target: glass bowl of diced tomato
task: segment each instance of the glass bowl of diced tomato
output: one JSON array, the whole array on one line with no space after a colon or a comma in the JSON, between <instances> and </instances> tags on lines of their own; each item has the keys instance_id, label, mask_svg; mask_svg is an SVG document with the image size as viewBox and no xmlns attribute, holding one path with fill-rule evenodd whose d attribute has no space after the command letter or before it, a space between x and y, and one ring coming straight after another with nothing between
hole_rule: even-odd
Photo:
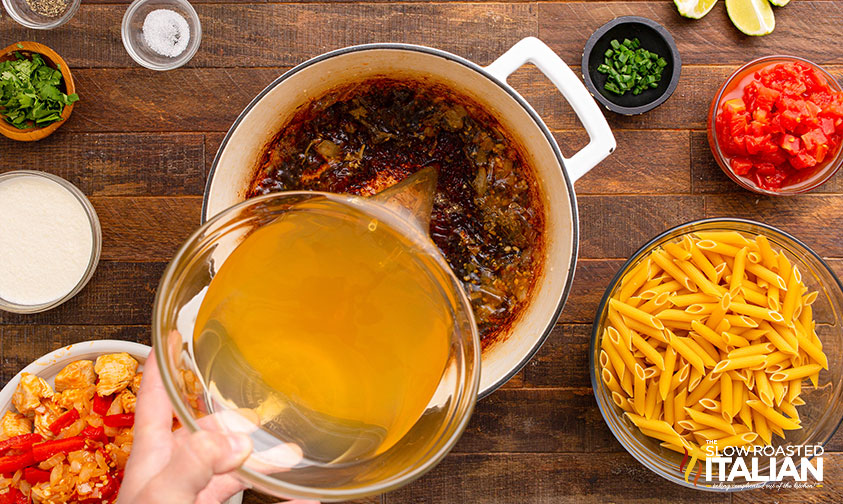
<instances>
[{"instance_id":1,"label":"glass bowl of diced tomato","mask_svg":"<svg viewBox=\"0 0 843 504\"><path fill-rule=\"evenodd\" d=\"M818 65L799 57L778 55L759 58L744 65L734 72L719 89L711 104L708 116L708 140L716 161L727 176L746 189L759 193L773 195L790 195L810 191L830 179L842 165L841 146L843 142L843 90L836 79Z\"/></svg>"}]
</instances>

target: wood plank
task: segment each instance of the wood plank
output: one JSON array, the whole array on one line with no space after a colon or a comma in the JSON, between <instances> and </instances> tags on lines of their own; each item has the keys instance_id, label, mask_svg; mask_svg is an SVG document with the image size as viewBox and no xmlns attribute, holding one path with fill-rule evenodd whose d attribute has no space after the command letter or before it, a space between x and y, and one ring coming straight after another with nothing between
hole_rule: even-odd
<instances>
[{"instance_id":1,"label":"wood plank","mask_svg":"<svg viewBox=\"0 0 843 504\"><path fill-rule=\"evenodd\" d=\"M137 263L104 261L100 263L90 283L76 296L62 305L52 310L38 314L22 315L0 311L0 329L5 325L145 325L150 323L154 294L166 264L163 262Z\"/></svg>"},{"instance_id":2,"label":"wood plank","mask_svg":"<svg viewBox=\"0 0 843 504\"><path fill-rule=\"evenodd\" d=\"M588 358L588 354L591 335L591 324L580 324L574 325L564 324L555 327L539 352L528 364L525 368L525 387L541 387L591 389L591 382Z\"/></svg>"},{"instance_id":3,"label":"wood plank","mask_svg":"<svg viewBox=\"0 0 843 504\"><path fill-rule=\"evenodd\" d=\"M804 504L822 504L843 502L843 455L839 453L826 453L823 457L823 480L820 488L795 488L765 489L737 492L733 494L732 504L783 504L787 503ZM810 475L808 484L816 483ZM793 485L792 479L788 478L789 482Z\"/></svg>"},{"instance_id":4,"label":"wood plank","mask_svg":"<svg viewBox=\"0 0 843 504\"><path fill-rule=\"evenodd\" d=\"M691 168L692 192L696 194L716 194L746 192L746 191L726 176L717 164L709 146L706 131L691 131L690 135L691 141ZM828 193L843 193L843 174L838 173L823 185L811 192L815 194Z\"/></svg>"},{"instance_id":5,"label":"wood plank","mask_svg":"<svg viewBox=\"0 0 843 504\"><path fill-rule=\"evenodd\" d=\"M776 21L775 33L764 37L747 37L733 27L722 4L716 7L701 20L692 20L679 17L672 2L623 3L605 2L559 2L539 4L539 38L543 39L569 63L579 65L583 48L588 38L598 27L619 16L636 15L652 19L666 27L676 41L683 64L709 64L716 61L721 64L741 64L757 57L782 53L782 48L787 47L786 53L804 57L822 64L843 63L843 54L839 51L828 51L827 41L839 36L839 21L843 16L843 5L838 2L822 2L800 1L775 11Z\"/></svg>"},{"instance_id":6,"label":"wood plank","mask_svg":"<svg viewBox=\"0 0 843 504\"><path fill-rule=\"evenodd\" d=\"M572 289L558 323L592 323L600 301L610 283L626 260L620 260L586 259L580 258L577 263Z\"/></svg>"},{"instance_id":7,"label":"wood plank","mask_svg":"<svg viewBox=\"0 0 843 504\"><path fill-rule=\"evenodd\" d=\"M78 342L107 339L131 341L150 345L150 328L146 325L120 326L54 325L0 325L0 382L1 388L26 365L43 355L59 348Z\"/></svg>"},{"instance_id":8,"label":"wood plank","mask_svg":"<svg viewBox=\"0 0 843 504\"><path fill-rule=\"evenodd\" d=\"M184 68L167 72L157 72L135 68L131 69L74 69L74 76L80 98L71 117L63 127L63 131L123 132L166 131L227 131L242 109L268 84L283 73L284 68L240 69L219 69L213 70Z\"/></svg>"},{"instance_id":9,"label":"wood plank","mask_svg":"<svg viewBox=\"0 0 843 504\"><path fill-rule=\"evenodd\" d=\"M378 42L405 42L437 47L486 65L522 38L538 33L537 9L531 4L466 3L328 4L264 4L242 3L233 10L230 5L201 4L195 6L202 23L202 40L200 49L188 65L194 67L238 67L295 65L304 60L328 51L358 44ZM137 67L121 43L120 31L125 5L83 5L70 22L60 28L39 34L37 40L58 50L71 67ZM8 40L28 40L35 36L6 16L0 21L0 29ZM74 44L66 43L72 33ZM188 86L194 88L199 84L191 81ZM148 74L161 75L147 70Z\"/></svg>"},{"instance_id":10,"label":"wood plank","mask_svg":"<svg viewBox=\"0 0 843 504\"><path fill-rule=\"evenodd\" d=\"M15 160L13 167L10 163L0 169L0 173L9 169L22 169L46 171L62 177L68 180L89 196L178 195L201 195L204 190L205 139L202 134L76 134L60 131L39 142L15 142L0 136L0 159Z\"/></svg>"},{"instance_id":11,"label":"wood plank","mask_svg":"<svg viewBox=\"0 0 843 504\"><path fill-rule=\"evenodd\" d=\"M226 132L243 108L265 87L285 71L287 67L265 68L183 68L167 72L153 72L143 69L73 69L80 100L70 118L60 131L87 132L196 132ZM665 104L646 114L627 116L604 112L612 129L669 129L690 128L703 131L706 127L706 116L711 99L724 80L736 68L729 66L689 66L684 71L677 91ZM532 66L516 72L509 81L527 100L552 130L578 130L580 125L573 112L553 85ZM843 78L843 65L828 68L837 78ZM212 161L215 148L207 152ZM131 118L131 128L127 127L127 118Z\"/></svg>"},{"instance_id":12,"label":"wood plank","mask_svg":"<svg viewBox=\"0 0 843 504\"><path fill-rule=\"evenodd\" d=\"M404 488L385 495L385 503L417 504L427 503L518 504L595 504L609 502L637 503L644 504L667 503L726 504L730 502L730 495L689 489L665 481L627 454L514 454L450 455L437 467L420 480Z\"/></svg>"},{"instance_id":13,"label":"wood plank","mask_svg":"<svg viewBox=\"0 0 843 504\"><path fill-rule=\"evenodd\" d=\"M693 65L683 66L680 82L672 97L659 107L645 114L626 116L617 114L604 110L604 114L612 129L705 129L709 105L719 87L739 65L720 66L721 61L716 61L717 66L699 66ZM531 104L551 129L574 129L580 126L570 106L566 104L557 90L534 67L527 67L516 72L509 81ZM836 65L823 67L839 80L843 77L843 67ZM579 57L575 60L565 59L578 76L581 72Z\"/></svg>"},{"instance_id":14,"label":"wood plank","mask_svg":"<svg viewBox=\"0 0 843 504\"><path fill-rule=\"evenodd\" d=\"M100 218L103 233L102 259L107 260L136 261L169 261L188 236L200 226L202 197L195 197L95 197L90 199Z\"/></svg>"},{"instance_id":15,"label":"wood plank","mask_svg":"<svg viewBox=\"0 0 843 504\"><path fill-rule=\"evenodd\" d=\"M262 494L254 490L246 490L243 499L243 504L278 504L280 498ZM383 496L378 495L366 498L350 501L342 501L342 504L381 504L383 501ZM288 501L280 501L282 504ZM292 501L295 502L302 502L300 501Z\"/></svg>"},{"instance_id":16,"label":"wood plank","mask_svg":"<svg viewBox=\"0 0 843 504\"><path fill-rule=\"evenodd\" d=\"M702 198L697 196L586 196L578 197L580 220L580 258L626 258L655 236L672 227L705 215Z\"/></svg>"},{"instance_id":17,"label":"wood plank","mask_svg":"<svg viewBox=\"0 0 843 504\"><path fill-rule=\"evenodd\" d=\"M689 134L684 131L661 131L617 130L613 132L617 142L617 147L614 153L589 172L575 184L576 194L651 194L684 193L690 192L691 182L688 175L690 165ZM556 132L555 137L564 156L570 156L588 143L588 137L584 130ZM653 163L657 159L663 161Z\"/></svg>"},{"instance_id":18,"label":"wood plank","mask_svg":"<svg viewBox=\"0 0 843 504\"><path fill-rule=\"evenodd\" d=\"M825 257L843 257L843 245L841 245L839 230L843 228L843 195L804 195L797 197L772 197L746 192L724 195L705 195L705 217L738 217L757 220L777 227L792 234L804 242L816 252Z\"/></svg>"},{"instance_id":19,"label":"wood plank","mask_svg":"<svg viewBox=\"0 0 843 504\"><path fill-rule=\"evenodd\" d=\"M454 453L537 452L622 452L623 448L612 435L595 403L591 387L560 390L500 390L478 402L471 420L461 439L454 449Z\"/></svg>"}]
</instances>

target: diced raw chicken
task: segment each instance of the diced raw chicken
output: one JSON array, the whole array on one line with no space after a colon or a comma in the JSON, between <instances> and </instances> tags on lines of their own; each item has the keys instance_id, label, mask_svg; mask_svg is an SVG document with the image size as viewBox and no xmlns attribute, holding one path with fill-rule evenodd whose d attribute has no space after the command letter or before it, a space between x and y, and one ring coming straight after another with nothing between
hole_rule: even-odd
<instances>
[{"instance_id":1,"label":"diced raw chicken","mask_svg":"<svg viewBox=\"0 0 843 504\"><path fill-rule=\"evenodd\" d=\"M96 376L93 362L89 360L81 360L70 363L56 375L55 384L56 392L61 392L68 389L80 389L85 388L95 383Z\"/></svg>"},{"instance_id":2,"label":"diced raw chicken","mask_svg":"<svg viewBox=\"0 0 843 504\"><path fill-rule=\"evenodd\" d=\"M96 386L98 395L103 396L107 396L113 393L121 391L127 387L132 381L138 366L138 362L128 354L124 352L122 353L103 355L97 358L95 366L95 370L99 380Z\"/></svg>"},{"instance_id":3,"label":"diced raw chicken","mask_svg":"<svg viewBox=\"0 0 843 504\"><path fill-rule=\"evenodd\" d=\"M7 411L0 421L0 432L5 438L9 438L20 435L32 433L32 422L21 414L10 411Z\"/></svg>"},{"instance_id":4,"label":"diced raw chicken","mask_svg":"<svg viewBox=\"0 0 843 504\"><path fill-rule=\"evenodd\" d=\"M27 373L23 373L19 384L13 396L12 401L16 409L21 413L26 415L35 411L42 405L42 399L51 398L54 394L53 390L47 382L40 377Z\"/></svg>"}]
</instances>

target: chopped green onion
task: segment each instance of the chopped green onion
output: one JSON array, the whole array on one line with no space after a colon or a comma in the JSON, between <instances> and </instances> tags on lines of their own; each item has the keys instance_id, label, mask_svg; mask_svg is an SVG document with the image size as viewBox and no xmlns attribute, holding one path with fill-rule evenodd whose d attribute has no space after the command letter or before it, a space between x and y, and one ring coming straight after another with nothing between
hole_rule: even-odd
<instances>
[{"instance_id":1,"label":"chopped green onion","mask_svg":"<svg viewBox=\"0 0 843 504\"><path fill-rule=\"evenodd\" d=\"M647 89L656 88L662 77L663 70L667 65L667 61L653 52L641 47L640 39L636 38L630 39L624 38L622 42L616 39L610 41L610 48L604 52L604 62L597 67L597 72L607 75L604 89L615 94L622 95L629 91L634 95L639 95Z\"/></svg>"}]
</instances>

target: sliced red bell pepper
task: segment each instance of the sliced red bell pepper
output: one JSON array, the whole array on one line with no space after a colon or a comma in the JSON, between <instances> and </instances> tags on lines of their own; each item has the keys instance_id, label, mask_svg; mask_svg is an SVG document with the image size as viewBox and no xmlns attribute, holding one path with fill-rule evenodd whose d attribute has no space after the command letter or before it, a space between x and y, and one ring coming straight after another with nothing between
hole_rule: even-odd
<instances>
[{"instance_id":1,"label":"sliced red bell pepper","mask_svg":"<svg viewBox=\"0 0 843 504\"><path fill-rule=\"evenodd\" d=\"M61 415L53 422L49 425L49 429L53 434L57 434L64 428L72 424L80 418L79 412L74 408L68 411Z\"/></svg>"},{"instance_id":2,"label":"sliced red bell pepper","mask_svg":"<svg viewBox=\"0 0 843 504\"><path fill-rule=\"evenodd\" d=\"M24 469L23 477L26 481L32 485L44 482L50 482L50 471L42 470L35 467L28 467Z\"/></svg>"},{"instance_id":3,"label":"sliced red bell pepper","mask_svg":"<svg viewBox=\"0 0 843 504\"><path fill-rule=\"evenodd\" d=\"M0 441L0 456L11 450L27 450L33 444L43 441L43 437L39 434L35 433L19 435L2 441Z\"/></svg>"},{"instance_id":4,"label":"sliced red bell pepper","mask_svg":"<svg viewBox=\"0 0 843 504\"><path fill-rule=\"evenodd\" d=\"M80 434L84 438L103 443L107 443L107 437L104 431L104 426L95 427L91 426L87 426Z\"/></svg>"},{"instance_id":5,"label":"sliced red bell pepper","mask_svg":"<svg viewBox=\"0 0 843 504\"><path fill-rule=\"evenodd\" d=\"M107 413L115 397L114 394L108 396L102 397L98 394L94 394L92 410L97 414L104 417Z\"/></svg>"},{"instance_id":6,"label":"sliced red bell pepper","mask_svg":"<svg viewBox=\"0 0 843 504\"><path fill-rule=\"evenodd\" d=\"M81 436L72 437L40 443L32 445L32 455L36 461L43 461L59 453L65 454L82 449L85 445L85 438Z\"/></svg>"},{"instance_id":7,"label":"sliced red bell pepper","mask_svg":"<svg viewBox=\"0 0 843 504\"><path fill-rule=\"evenodd\" d=\"M10 487L8 491L4 494L0 494L0 504L28 504L31 502L29 496L24 494L16 488Z\"/></svg>"},{"instance_id":8,"label":"sliced red bell pepper","mask_svg":"<svg viewBox=\"0 0 843 504\"><path fill-rule=\"evenodd\" d=\"M134 423L134 413L125 413L121 414L108 415L103 418L103 422L105 426L116 428L131 427Z\"/></svg>"},{"instance_id":9,"label":"sliced red bell pepper","mask_svg":"<svg viewBox=\"0 0 843 504\"><path fill-rule=\"evenodd\" d=\"M29 450L21 454L0 457L0 473L13 473L26 467L33 465L35 461L33 455Z\"/></svg>"}]
</instances>

